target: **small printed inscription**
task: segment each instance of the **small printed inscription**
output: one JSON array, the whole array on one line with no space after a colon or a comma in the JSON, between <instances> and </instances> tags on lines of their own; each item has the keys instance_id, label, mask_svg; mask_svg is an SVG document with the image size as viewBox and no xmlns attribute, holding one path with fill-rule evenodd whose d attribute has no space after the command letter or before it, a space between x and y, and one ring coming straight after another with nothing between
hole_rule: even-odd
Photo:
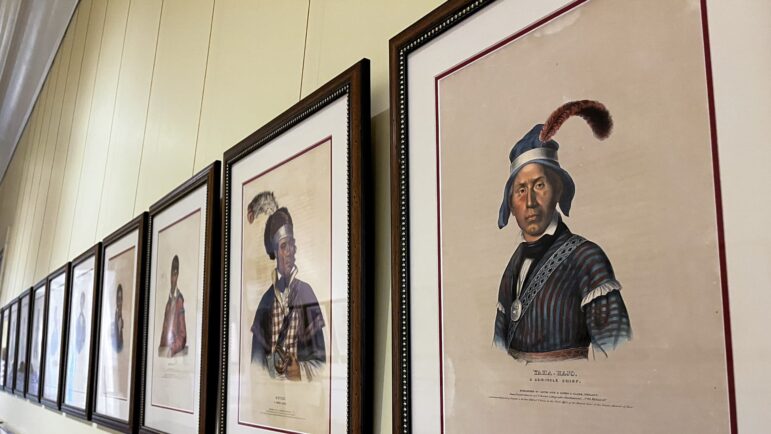
<instances>
[{"instance_id":1,"label":"small printed inscription","mask_svg":"<svg viewBox=\"0 0 771 434\"><path fill-rule=\"evenodd\" d=\"M541 390L534 388L526 388L503 395L497 395L489 396L490 399L525 401L569 405L576 405L628 409L634 408L630 405L611 402L605 397L597 393L591 393L578 391L572 388L573 385L581 385L582 381L579 374L573 370L533 369L528 381L533 384L554 383L562 385L568 385L573 390Z\"/></svg>"},{"instance_id":2,"label":"small printed inscription","mask_svg":"<svg viewBox=\"0 0 771 434\"><path fill-rule=\"evenodd\" d=\"M576 405L628 409L634 408L632 406L624 404L611 403L604 397L596 393L575 392L563 391L553 391L529 389L520 389L519 391L500 396L491 396L488 398L496 399L537 402L568 405Z\"/></svg>"},{"instance_id":3,"label":"small printed inscription","mask_svg":"<svg viewBox=\"0 0 771 434\"><path fill-rule=\"evenodd\" d=\"M273 397L271 404L273 404L269 408L262 412L263 414L273 416L277 416L292 419L305 419L297 416L295 411L288 408L287 405L287 400L285 396L277 395Z\"/></svg>"}]
</instances>

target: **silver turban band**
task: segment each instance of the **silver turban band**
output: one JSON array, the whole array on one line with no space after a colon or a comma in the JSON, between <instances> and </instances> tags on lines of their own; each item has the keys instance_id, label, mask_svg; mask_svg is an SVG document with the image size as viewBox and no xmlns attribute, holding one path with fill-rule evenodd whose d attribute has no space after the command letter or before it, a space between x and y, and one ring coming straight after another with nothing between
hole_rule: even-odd
<instances>
[{"instance_id":1,"label":"silver turban band","mask_svg":"<svg viewBox=\"0 0 771 434\"><path fill-rule=\"evenodd\" d=\"M281 239L291 236L293 237L293 229L292 225L286 224L278 229L272 236L272 242L274 247L277 251L278 246Z\"/></svg>"},{"instance_id":2,"label":"silver turban band","mask_svg":"<svg viewBox=\"0 0 771 434\"><path fill-rule=\"evenodd\" d=\"M524 165L534 160L550 160L559 163L558 159L557 150L546 148L535 148L525 152L520 155L511 162L510 173L512 173Z\"/></svg>"}]
</instances>

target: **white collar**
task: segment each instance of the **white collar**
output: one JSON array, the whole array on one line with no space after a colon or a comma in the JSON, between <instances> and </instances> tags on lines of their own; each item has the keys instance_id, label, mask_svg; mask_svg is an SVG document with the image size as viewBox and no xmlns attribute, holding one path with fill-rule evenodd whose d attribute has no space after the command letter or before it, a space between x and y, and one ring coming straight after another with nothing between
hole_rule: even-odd
<instances>
[{"instance_id":1,"label":"white collar","mask_svg":"<svg viewBox=\"0 0 771 434\"><path fill-rule=\"evenodd\" d=\"M552 219L550 223L545 230L539 237L539 239L545 235L554 235L561 220L561 216L559 211L555 210L553 214ZM524 235L522 231L520 231L520 242L526 242Z\"/></svg>"}]
</instances>

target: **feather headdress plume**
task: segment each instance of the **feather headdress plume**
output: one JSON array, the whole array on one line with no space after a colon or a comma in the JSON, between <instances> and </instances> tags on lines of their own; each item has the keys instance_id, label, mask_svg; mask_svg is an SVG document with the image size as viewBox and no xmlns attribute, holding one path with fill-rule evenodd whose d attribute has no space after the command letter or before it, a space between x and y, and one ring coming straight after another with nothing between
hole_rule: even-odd
<instances>
[{"instance_id":1,"label":"feather headdress plume","mask_svg":"<svg viewBox=\"0 0 771 434\"><path fill-rule=\"evenodd\" d=\"M276 212L279 208L273 192L265 191L256 195L249 204L247 210L247 217L250 224L252 223L255 218L261 214L266 214L269 216Z\"/></svg>"},{"instance_id":2,"label":"feather headdress plume","mask_svg":"<svg viewBox=\"0 0 771 434\"><path fill-rule=\"evenodd\" d=\"M589 100L580 100L566 103L553 112L546 121L540 134L539 139L543 142L549 141L556 133L565 121L572 116L580 116L588 123L594 134L599 139L606 139L610 134L613 126L613 122L608 110L603 104L597 101Z\"/></svg>"}]
</instances>

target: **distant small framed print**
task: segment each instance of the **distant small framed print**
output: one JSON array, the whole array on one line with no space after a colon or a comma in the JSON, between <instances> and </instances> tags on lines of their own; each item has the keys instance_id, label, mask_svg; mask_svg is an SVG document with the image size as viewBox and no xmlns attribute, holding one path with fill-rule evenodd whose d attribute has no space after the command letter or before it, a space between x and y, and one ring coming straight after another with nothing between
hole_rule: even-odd
<instances>
[{"instance_id":1,"label":"distant small framed print","mask_svg":"<svg viewBox=\"0 0 771 434\"><path fill-rule=\"evenodd\" d=\"M215 421L218 355L219 299L217 291L219 287L219 230L220 162L216 161L150 207L148 236L149 256L144 309L145 331L141 385L140 431L149 433L166 432L197 432L203 434L215 431Z\"/></svg>"},{"instance_id":2,"label":"distant small framed print","mask_svg":"<svg viewBox=\"0 0 771 434\"><path fill-rule=\"evenodd\" d=\"M98 301L99 272L101 265L101 243L97 243L72 261L69 286L67 289L69 302L66 312L67 334L63 380L63 393L61 410L71 415L89 421L92 405L92 381L94 366L93 348L95 320L94 309Z\"/></svg>"},{"instance_id":3,"label":"distant small framed print","mask_svg":"<svg viewBox=\"0 0 771 434\"><path fill-rule=\"evenodd\" d=\"M31 315L30 334L28 354L27 382L26 397L31 400L40 402L40 389L43 336L46 293L46 279L44 279L34 286L31 295Z\"/></svg>"},{"instance_id":4,"label":"distant small framed print","mask_svg":"<svg viewBox=\"0 0 771 434\"><path fill-rule=\"evenodd\" d=\"M364 212L366 204L363 164L369 137L369 61L363 60L224 153L223 257L222 390L219 432L241 433L328 433L369 432L363 425L369 405L364 400L368 393L364 385L368 364L365 341L368 330L365 253L367 247Z\"/></svg>"},{"instance_id":5,"label":"distant small framed print","mask_svg":"<svg viewBox=\"0 0 771 434\"><path fill-rule=\"evenodd\" d=\"M29 353L28 355L29 343L30 313L31 309L31 299L32 287L22 293L19 297L19 315L18 338L18 345L15 368L16 370L15 378L14 393L20 396L26 396L27 375L27 371L29 360Z\"/></svg>"},{"instance_id":6,"label":"distant small framed print","mask_svg":"<svg viewBox=\"0 0 771 434\"><path fill-rule=\"evenodd\" d=\"M7 351L5 359L5 373L4 390L13 393L15 381L15 375L16 371L15 366L18 335L18 314L19 310L18 303L18 299L13 299L6 308L6 316L8 316L7 329L7 333L3 333L7 338Z\"/></svg>"},{"instance_id":7,"label":"distant small framed print","mask_svg":"<svg viewBox=\"0 0 771 434\"><path fill-rule=\"evenodd\" d=\"M143 213L111 234L102 241L102 260L100 276L100 294L96 312L97 317L95 333L95 358L94 383L92 420L107 427L124 432L134 432L137 410L136 387L138 354L142 353L139 341L142 329L140 314L142 304L146 251L147 213Z\"/></svg>"},{"instance_id":8,"label":"distant small framed print","mask_svg":"<svg viewBox=\"0 0 771 434\"><path fill-rule=\"evenodd\" d=\"M56 410L60 408L62 397L62 375L64 355L66 334L68 303L68 289L70 273L70 264L67 263L49 275L47 279L46 308L45 319L41 385L41 401L46 407Z\"/></svg>"},{"instance_id":9,"label":"distant small framed print","mask_svg":"<svg viewBox=\"0 0 771 434\"><path fill-rule=\"evenodd\" d=\"M6 383L6 372L8 349L9 313L8 306L4 306L0 311L0 390L4 390Z\"/></svg>"}]
</instances>

